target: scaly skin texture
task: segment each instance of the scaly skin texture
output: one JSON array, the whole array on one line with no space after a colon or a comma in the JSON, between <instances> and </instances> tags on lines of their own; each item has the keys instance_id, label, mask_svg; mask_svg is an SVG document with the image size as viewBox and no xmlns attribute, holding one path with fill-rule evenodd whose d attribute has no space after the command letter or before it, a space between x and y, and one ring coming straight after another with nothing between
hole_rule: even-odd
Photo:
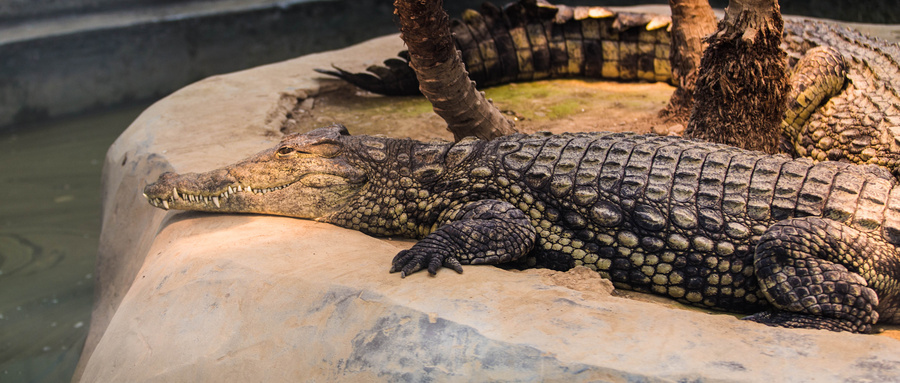
<instances>
[{"instance_id":1,"label":"scaly skin texture","mask_svg":"<svg viewBox=\"0 0 900 383\"><path fill-rule=\"evenodd\" d=\"M668 30L671 20L664 16L634 13L617 13L601 7L569 7L532 0L523 0L498 8L487 3L480 12L470 11L452 23L453 33L471 78L482 88L517 81L573 77L672 82L671 67L669 62L670 38ZM786 141L785 152L819 161L831 160L884 166L900 178L900 108L900 46L846 28L816 21L787 19L784 23L784 48L794 69L791 86L796 90L788 96L788 108L782 126ZM368 69L375 75L340 71L322 71L345 79L365 89L384 94L417 94L419 89L414 75L404 60L393 59L386 61L386 67L373 66ZM833 57L828 57L815 49L805 65L796 64L811 48L828 47Z\"/></svg>"},{"instance_id":2,"label":"scaly skin texture","mask_svg":"<svg viewBox=\"0 0 900 383\"><path fill-rule=\"evenodd\" d=\"M888 168L896 177L900 177L900 118L900 46L867 36L853 30L823 23L802 22L786 22L785 27L785 48L792 61L798 60L813 47L824 47L812 52L813 62L809 68L794 74L796 88L805 90L803 96L795 99L802 103L804 99L816 100L815 93L835 93L830 97L823 97L806 119L788 122L788 113L783 126L795 154L819 160L836 160L879 165ZM810 82L801 80L803 73L818 79ZM841 73L846 73L846 77L842 79Z\"/></svg>"},{"instance_id":3,"label":"scaly skin texture","mask_svg":"<svg viewBox=\"0 0 900 383\"><path fill-rule=\"evenodd\" d=\"M462 272L462 265L511 263L523 267L544 267L564 271L580 264L595 270L621 288L664 295L692 305L755 315L748 318L771 325L868 332L876 322L900 323L900 189L870 167L832 162L816 163L677 138L617 133L511 136L489 141L467 139L455 144L348 135L343 127L331 126L302 135L287 135L279 146L231 166L205 174L165 175L144 190L154 207L222 212L257 212L321 220L374 235L418 238L422 241L395 257L391 270L404 276L425 268L433 274L443 266ZM194 195L217 197L189 203Z\"/></svg>"}]
</instances>

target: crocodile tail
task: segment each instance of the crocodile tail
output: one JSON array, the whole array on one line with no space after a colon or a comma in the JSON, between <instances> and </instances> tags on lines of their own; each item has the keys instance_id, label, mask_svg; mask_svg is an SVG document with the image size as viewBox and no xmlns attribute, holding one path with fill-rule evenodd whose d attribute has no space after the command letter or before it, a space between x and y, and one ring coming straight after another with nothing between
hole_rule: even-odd
<instances>
[{"instance_id":1,"label":"crocodile tail","mask_svg":"<svg viewBox=\"0 0 900 383\"><path fill-rule=\"evenodd\" d=\"M672 82L671 67L669 63L671 17L642 13L616 12L600 7L552 5L542 0L520 0L500 8L490 3L485 3L480 11L468 10L451 22L451 30L470 77L481 88L519 81L529 81L552 78L582 77L632 81L649 81ZM337 68L318 72L338 77L372 92L389 95L409 95L418 93L418 82L413 71L408 66L408 57L401 51L401 59L388 59L383 66L370 66L367 73L353 73Z\"/></svg>"},{"instance_id":2,"label":"crocodile tail","mask_svg":"<svg viewBox=\"0 0 900 383\"><path fill-rule=\"evenodd\" d=\"M480 86L491 86L516 81L529 81L550 78L583 77L621 80L672 81L671 68L669 62L671 17L644 13L616 12L600 7L552 5L541 0L521 0L507 5L501 10L490 4L485 4L480 13L471 10L464 13L463 18L452 24L453 32L471 78Z\"/></svg>"},{"instance_id":3,"label":"crocodile tail","mask_svg":"<svg viewBox=\"0 0 900 383\"><path fill-rule=\"evenodd\" d=\"M831 46L820 46L808 50L791 71L791 88L788 98L788 104L782 124L782 130L786 136L794 140L800 136L802 127L806 124L811 114L824 102L841 91L844 87L848 69L845 58L841 53Z\"/></svg>"},{"instance_id":4,"label":"crocodile tail","mask_svg":"<svg viewBox=\"0 0 900 383\"><path fill-rule=\"evenodd\" d=\"M398 54L398 58L392 58L385 60L383 66L373 65L368 67L366 72L353 73L337 67L330 70L314 68L316 72L340 78L363 89L376 93L391 96L419 95L418 80L414 71L409 65L409 51L403 51Z\"/></svg>"}]
</instances>

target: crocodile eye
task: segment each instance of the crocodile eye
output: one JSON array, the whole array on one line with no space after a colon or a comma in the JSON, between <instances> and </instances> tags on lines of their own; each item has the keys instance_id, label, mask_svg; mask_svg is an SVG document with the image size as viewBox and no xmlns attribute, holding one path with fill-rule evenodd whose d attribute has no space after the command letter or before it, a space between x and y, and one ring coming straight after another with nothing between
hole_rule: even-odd
<instances>
[{"instance_id":1,"label":"crocodile eye","mask_svg":"<svg viewBox=\"0 0 900 383\"><path fill-rule=\"evenodd\" d=\"M293 148L285 146L278 149L276 153L280 156L283 156L288 155L295 152L295 150Z\"/></svg>"}]
</instances>

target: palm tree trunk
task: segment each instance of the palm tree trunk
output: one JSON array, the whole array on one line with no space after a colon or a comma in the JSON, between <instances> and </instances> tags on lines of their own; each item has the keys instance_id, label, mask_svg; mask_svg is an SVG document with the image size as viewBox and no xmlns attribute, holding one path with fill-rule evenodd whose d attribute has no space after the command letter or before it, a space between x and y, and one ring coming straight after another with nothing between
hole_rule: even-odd
<instances>
[{"instance_id":1,"label":"palm tree trunk","mask_svg":"<svg viewBox=\"0 0 900 383\"><path fill-rule=\"evenodd\" d=\"M782 142L781 124L790 87L786 71L786 54L780 47L782 41L783 21L777 0L730 0L723 22L719 22L718 31L709 39L709 45L704 52L694 92L694 106L684 136L717 142L770 153L777 153Z\"/></svg>"},{"instance_id":2,"label":"palm tree trunk","mask_svg":"<svg viewBox=\"0 0 900 383\"><path fill-rule=\"evenodd\" d=\"M491 139L516 132L513 122L505 117L494 105L485 98L483 93L476 90L473 82L469 79L463 63L451 37L448 15L442 9L443 0L395 0L395 12L399 18L401 37L407 45L410 55L410 66L415 70L422 92L432 104L435 112L443 118L457 141L467 136L474 136L484 139Z\"/></svg>"},{"instance_id":3,"label":"palm tree trunk","mask_svg":"<svg viewBox=\"0 0 900 383\"><path fill-rule=\"evenodd\" d=\"M716 18L707 0L669 0L672 16L671 48L670 59L674 80L677 87L670 99L668 105L660 112L660 116L676 123L685 123L690 115L693 104L693 94L698 70L703 52L706 47L706 38L716 31Z\"/></svg>"}]
</instances>

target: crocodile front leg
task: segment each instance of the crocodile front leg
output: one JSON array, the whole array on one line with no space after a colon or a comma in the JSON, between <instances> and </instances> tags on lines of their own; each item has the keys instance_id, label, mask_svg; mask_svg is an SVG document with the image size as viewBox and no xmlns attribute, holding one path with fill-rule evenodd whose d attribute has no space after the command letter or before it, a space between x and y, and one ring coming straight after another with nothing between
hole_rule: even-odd
<instances>
[{"instance_id":1,"label":"crocodile front leg","mask_svg":"<svg viewBox=\"0 0 900 383\"><path fill-rule=\"evenodd\" d=\"M393 258L391 272L400 272L402 277L426 268L433 276L442 265L461 273L463 264L497 264L517 260L531 251L536 239L536 232L525 214L508 202L495 200L482 200L468 203L457 209L449 211L445 214L436 230L415 244L411 249L402 251Z\"/></svg>"},{"instance_id":2,"label":"crocodile front leg","mask_svg":"<svg viewBox=\"0 0 900 383\"><path fill-rule=\"evenodd\" d=\"M896 276L889 270L879 270L877 265L883 265L897 258L896 249L878 237L832 220L815 217L787 219L774 225L761 237L754 260L756 274L763 292L776 310L744 318L771 325L824 329L836 331L869 332L878 319L879 294L892 301Z\"/></svg>"}]
</instances>

